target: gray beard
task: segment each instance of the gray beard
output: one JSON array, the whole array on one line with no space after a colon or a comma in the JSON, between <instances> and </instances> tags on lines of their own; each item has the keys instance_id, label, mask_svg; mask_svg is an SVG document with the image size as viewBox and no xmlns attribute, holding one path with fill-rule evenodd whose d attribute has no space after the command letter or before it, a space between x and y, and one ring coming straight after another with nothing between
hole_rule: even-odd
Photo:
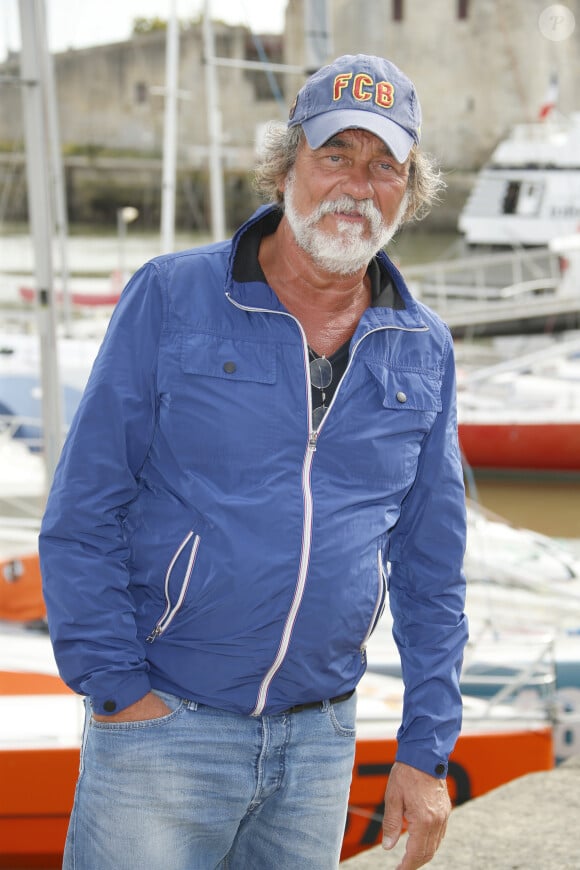
<instances>
[{"instance_id":1,"label":"gray beard","mask_svg":"<svg viewBox=\"0 0 580 870\"><path fill-rule=\"evenodd\" d=\"M406 205L406 194L396 218L391 224L385 224L381 215L370 199L358 201L346 195L335 200L321 202L309 216L302 216L296 211L294 197L295 175L292 169L288 176L284 194L285 214L297 243L322 270L341 275L350 275L366 267L378 251L388 243L399 228ZM353 225L348 222L339 220L336 233L325 232L318 227L318 223L326 213L357 211L367 218L370 233L365 237L363 225Z\"/></svg>"}]
</instances>

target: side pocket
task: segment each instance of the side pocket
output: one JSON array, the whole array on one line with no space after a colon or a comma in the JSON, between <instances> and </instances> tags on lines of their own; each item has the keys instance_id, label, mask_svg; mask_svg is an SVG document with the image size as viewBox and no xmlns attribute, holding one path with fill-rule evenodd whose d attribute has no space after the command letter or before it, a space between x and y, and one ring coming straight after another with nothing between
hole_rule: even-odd
<instances>
[{"instance_id":1,"label":"side pocket","mask_svg":"<svg viewBox=\"0 0 580 870\"><path fill-rule=\"evenodd\" d=\"M191 578L201 540L200 536L190 531L177 549L167 569L164 586L166 603L164 612L147 638L147 642L152 643L167 630L182 606ZM186 570L176 596L172 596L171 585L172 577L177 561L189 546L189 552Z\"/></svg>"},{"instance_id":2,"label":"side pocket","mask_svg":"<svg viewBox=\"0 0 580 870\"><path fill-rule=\"evenodd\" d=\"M387 580L383 564L382 553L380 548L377 549L377 584L378 592L369 626L361 645L360 649L362 654L365 654L366 646L378 623L384 611L386 601L387 585Z\"/></svg>"}]
</instances>

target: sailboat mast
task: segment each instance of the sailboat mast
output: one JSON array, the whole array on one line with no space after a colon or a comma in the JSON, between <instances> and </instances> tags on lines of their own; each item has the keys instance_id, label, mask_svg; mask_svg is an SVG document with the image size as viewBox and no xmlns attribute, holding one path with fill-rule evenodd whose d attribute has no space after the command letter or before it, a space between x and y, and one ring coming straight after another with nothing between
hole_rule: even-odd
<instances>
[{"instance_id":1,"label":"sailboat mast","mask_svg":"<svg viewBox=\"0 0 580 870\"><path fill-rule=\"evenodd\" d=\"M42 73L50 62L45 27L45 15L44 0L19 0L21 39L21 74L23 97L23 114L26 149L27 187L29 217L34 257L39 339L40 345L44 453L47 487L51 482L62 445L61 403L58 370L58 358L52 246L54 222L52 203L51 165L49 149L50 138L47 126L47 93Z\"/></svg>"},{"instance_id":2,"label":"sailboat mast","mask_svg":"<svg viewBox=\"0 0 580 870\"><path fill-rule=\"evenodd\" d=\"M211 18L211 7L210 0L205 0L203 20L204 54L206 69L206 104L208 123L208 132L210 183L211 215L212 235L215 242L224 239L226 234L222 153L220 114L213 29Z\"/></svg>"},{"instance_id":3,"label":"sailboat mast","mask_svg":"<svg viewBox=\"0 0 580 870\"><path fill-rule=\"evenodd\" d=\"M174 249L175 222L176 182L177 133L177 96L179 57L179 29L176 6L176 0L170 0L170 12L166 37L165 107L163 156L162 198L161 217L161 239L162 253L171 253Z\"/></svg>"}]
</instances>

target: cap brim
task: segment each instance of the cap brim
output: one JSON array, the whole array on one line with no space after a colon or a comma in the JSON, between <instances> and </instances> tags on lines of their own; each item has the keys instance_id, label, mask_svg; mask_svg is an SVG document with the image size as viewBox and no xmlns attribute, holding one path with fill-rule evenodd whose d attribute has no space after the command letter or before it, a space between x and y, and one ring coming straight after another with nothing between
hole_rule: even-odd
<instances>
[{"instance_id":1,"label":"cap brim","mask_svg":"<svg viewBox=\"0 0 580 870\"><path fill-rule=\"evenodd\" d=\"M302 125L309 145L312 149L317 149L327 142L331 137L346 129L364 129L380 138L391 151L397 161L401 163L405 162L415 141L400 125L371 111L351 109L352 110L334 110L323 113L303 121Z\"/></svg>"}]
</instances>

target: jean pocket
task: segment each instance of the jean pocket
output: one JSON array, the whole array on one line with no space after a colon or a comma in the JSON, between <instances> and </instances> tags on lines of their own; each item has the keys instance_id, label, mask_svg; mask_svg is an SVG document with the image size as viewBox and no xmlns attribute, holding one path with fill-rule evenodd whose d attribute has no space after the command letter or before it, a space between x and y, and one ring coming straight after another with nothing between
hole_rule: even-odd
<instances>
[{"instance_id":1,"label":"jean pocket","mask_svg":"<svg viewBox=\"0 0 580 870\"><path fill-rule=\"evenodd\" d=\"M167 725L177 719L187 706L186 701L164 693L156 692L172 709L168 714L150 719L129 721L97 721L91 715L90 722L90 727L99 731L119 732L138 731L142 732L146 730L150 730Z\"/></svg>"},{"instance_id":2,"label":"jean pocket","mask_svg":"<svg viewBox=\"0 0 580 870\"><path fill-rule=\"evenodd\" d=\"M335 704L329 704L328 711L329 718L335 733L339 736L350 739L354 739L356 731L356 712L357 704L355 691L352 697L345 701Z\"/></svg>"}]
</instances>

